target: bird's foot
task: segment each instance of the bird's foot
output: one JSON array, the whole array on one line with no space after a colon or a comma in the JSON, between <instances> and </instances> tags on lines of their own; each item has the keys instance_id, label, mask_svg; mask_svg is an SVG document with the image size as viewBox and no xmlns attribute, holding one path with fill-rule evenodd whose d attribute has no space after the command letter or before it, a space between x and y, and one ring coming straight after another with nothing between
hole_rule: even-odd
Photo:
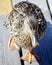
<instances>
[{"instance_id":1,"label":"bird's foot","mask_svg":"<svg viewBox=\"0 0 52 65\"><path fill-rule=\"evenodd\" d=\"M21 59L26 61L30 63L32 63L34 59L34 57L29 50L28 52L21 57Z\"/></svg>"}]
</instances>

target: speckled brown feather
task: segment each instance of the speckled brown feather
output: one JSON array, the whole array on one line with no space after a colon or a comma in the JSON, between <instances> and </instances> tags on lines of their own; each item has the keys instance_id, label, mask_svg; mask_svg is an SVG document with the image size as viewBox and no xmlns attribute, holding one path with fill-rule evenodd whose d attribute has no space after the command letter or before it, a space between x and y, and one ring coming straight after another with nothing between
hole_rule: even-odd
<instances>
[{"instance_id":1,"label":"speckled brown feather","mask_svg":"<svg viewBox=\"0 0 52 65\"><path fill-rule=\"evenodd\" d=\"M28 51L24 56L23 55L21 59L26 60L26 58L28 62L32 62L34 58L34 57L30 52L30 50L34 47L32 46L36 47L37 43L36 41L37 41L35 38L35 33L38 37L39 40L41 37L42 37L46 30L46 21L43 15L43 14L38 6L32 3L25 1L21 1L23 2L18 3L14 6L12 11L11 11L7 17L5 24L4 24L7 29L9 30L10 34L13 38L13 39L11 37L11 39L9 37L9 45L10 47L13 43L14 46L14 42L16 47L16 48L21 47L27 49L29 49L29 53ZM35 46L31 44L34 43L35 45ZM31 40L35 40L35 42L33 41ZM31 34L29 33L32 32ZM12 42L11 40L12 39Z\"/></svg>"},{"instance_id":2,"label":"speckled brown feather","mask_svg":"<svg viewBox=\"0 0 52 65\"><path fill-rule=\"evenodd\" d=\"M26 1L23 1L19 3L14 6L13 10L10 13L7 19L7 21L5 22L5 25L9 31L11 35L14 36L15 42L19 47L29 48L29 47L32 47L32 40L30 39L30 36L29 36L29 29L32 31L32 33L36 32L37 35L38 35L38 38L40 39L45 32L46 29L46 22L45 22L45 19L39 7L36 5ZM26 40L26 42L23 41ZM25 21L27 21L27 23ZM28 29L26 30L26 28ZM19 42L17 42L18 40ZM28 27L28 26L30 26ZM25 39L23 40L23 39ZM26 37L26 38L25 37ZM20 40L20 41L19 40ZM28 40L28 41L27 41Z\"/></svg>"},{"instance_id":3,"label":"speckled brown feather","mask_svg":"<svg viewBox=\"0 0 52 65\"><path fill-rule=\"evenodd\" d=\"M37 20L33 22L34 21L30 21L30 25L29 23L31 30L33 28L34 31L35 29L38 36L39 40L40 39L46 30L46 21L40 8L36 5L27 1L23 1L19 3L14 6L14 9L17 10L17 8L21 8L23 12L24 12L28 15L29 15L33 14L34 16ZM39 26L41 26L41 30L40 31ZM24 9L23 10L23 8L24 8Z\"/></svg>"}]
</instances>

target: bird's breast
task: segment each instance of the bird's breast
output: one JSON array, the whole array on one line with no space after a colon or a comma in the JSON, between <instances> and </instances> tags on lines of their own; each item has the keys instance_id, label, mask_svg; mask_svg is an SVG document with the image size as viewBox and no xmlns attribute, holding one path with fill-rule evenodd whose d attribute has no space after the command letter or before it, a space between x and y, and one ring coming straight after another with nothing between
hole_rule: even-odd
<instances>
[{"instance_id":1,"label":"bird's breast","mask_svg":"<svg viewBox=\"0 0 52 65\"><path fill-rule=\"evenodd\" d=\"M32 48L32 42L29 34L25 34L24 32L21 32L17 34L14 38L15 38L15 43L20 47L24 47L22 48L29 49L31 46Z\"/></svg>"}]
</instances>

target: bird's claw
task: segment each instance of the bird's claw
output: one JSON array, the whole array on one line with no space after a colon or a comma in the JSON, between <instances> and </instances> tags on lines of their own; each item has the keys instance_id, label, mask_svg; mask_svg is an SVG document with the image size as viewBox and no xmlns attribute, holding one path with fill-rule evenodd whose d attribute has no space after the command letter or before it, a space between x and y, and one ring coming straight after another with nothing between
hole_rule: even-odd
<instances>
[{"instance_id":1,"label":"bird's claw","mask_svg":"<svg viewBox=\"0 0 52 65\"><path fill-rule=\"evenodd\" d=\"M32 61L33 63L34 57L31 53L30 51L28 52L21 57L21 59L26 61L30 63L31 65Z\"/></svg>"}]
</instances>

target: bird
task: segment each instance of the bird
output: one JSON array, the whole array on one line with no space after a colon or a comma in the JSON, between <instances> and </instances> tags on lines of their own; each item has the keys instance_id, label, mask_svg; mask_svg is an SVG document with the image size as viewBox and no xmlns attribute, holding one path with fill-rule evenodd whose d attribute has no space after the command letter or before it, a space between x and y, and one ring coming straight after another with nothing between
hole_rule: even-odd
<instances>
[{"instance_id":1,"label":"bird","mask_svg":"<svg viewBox=\"0 0 52 65\"><path fill-rule=\"evenodd\" d=\"M25 54L23 54L25 55L21 57L21 59L26 60L30 62L32 62L34 58L34 57L30 52L31 49L37 47L35 46L39 45L39 43L37 39L36 38L36 34L38 38L38 39L42 39L41 38L44 34L46 31L46 24L45 19L41 10L38 6L34 4L27 1L21 1L23 2L18 2L20 3L15 4L11 12L7 15L6 20L4 24L4 25L8 30L10 34L10 37L8 42L8 46L10 50L12 50L14 49L14 45L15 47L15 48L19 49L20 47L26 49L30 50ZM12 49L11 48L12 46ZM26 59L27 58L29 59Z\"/></svg>"}]
</instances>

